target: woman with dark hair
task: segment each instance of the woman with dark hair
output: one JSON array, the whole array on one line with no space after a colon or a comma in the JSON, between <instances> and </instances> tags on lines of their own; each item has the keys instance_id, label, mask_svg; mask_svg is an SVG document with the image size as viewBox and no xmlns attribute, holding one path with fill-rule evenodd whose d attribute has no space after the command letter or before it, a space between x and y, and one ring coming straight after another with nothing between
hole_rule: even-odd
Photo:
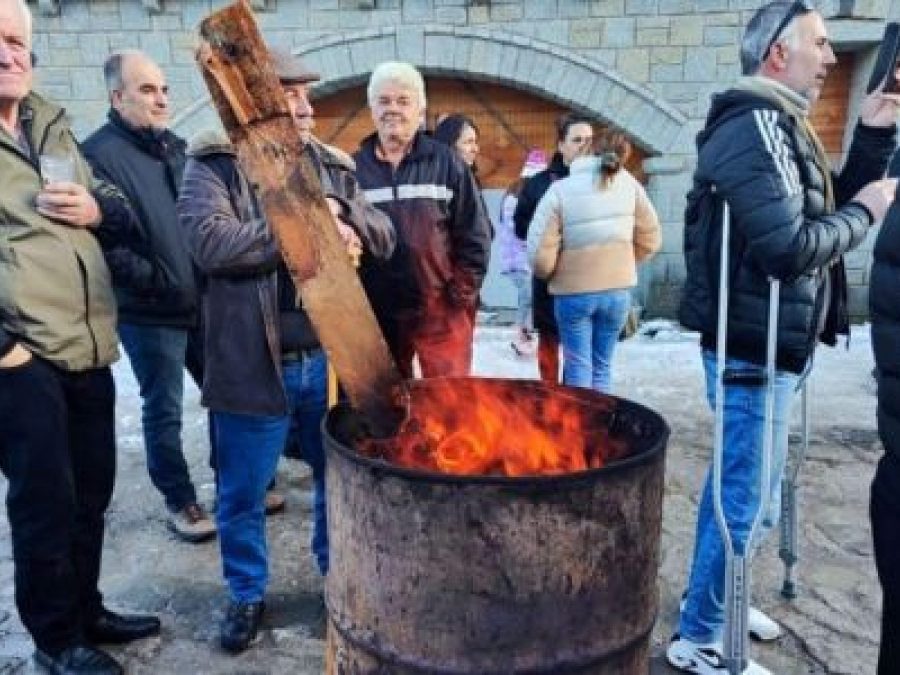
<instances>
[{"instance_id":1,"label":"woman with dark hair","mask_svg":"<svg viewBox=\"0 0 900 675\"><path fill-rule=\"evenodd\" d=\"M457 113L445 116L436 126L433 135L434 139L454 149L473 173L477 175L477 169L475 161L479 153L478 139L480 134L478 128L472 119L465 115Z\"/></svg>"},{"instance_id":2,"label":"woman with dark hair","mask_svg":"<svg viewBox=\"0 0 900 675\"><path fill-rule=\"evenodd\" d=\"M611 362L618 337L625 323L630 304L630 289L637 283L636 264L650 257L659 248L661 235L658 218L642 186L623 166L631 150L627 136L608 129L601 136L595 148L596 155L573 160L570 176L552 184L538 206L528 234L528 253L535 275L548 280L563 349L563 384L610 392Z\"/></svg>"}]
</instances>

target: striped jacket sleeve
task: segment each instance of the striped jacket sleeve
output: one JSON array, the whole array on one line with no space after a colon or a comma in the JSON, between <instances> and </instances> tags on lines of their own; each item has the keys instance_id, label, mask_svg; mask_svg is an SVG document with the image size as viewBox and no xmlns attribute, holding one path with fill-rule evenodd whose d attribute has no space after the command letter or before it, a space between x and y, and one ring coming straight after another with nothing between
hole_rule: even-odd
<instances>
[{"instance_id":1,"label":"striped jacket sleeve","mask_svg":"<svg viewBox=\"0 0 900 675\"><path fill-rule=\"evenodd\" d=\"M831 214L808 212L806 173L817 170L812 166L804 173L798 163L805 160L797 155L798 142L794 139L790 119L776 110L758 109L748 111L724 123L716 141L706 144L701 150L700 166L708 167L707 179L730 205L734 229L743 236L747 252L766 274L786 282L825 266L861 242L871 222L871 216L861 204L850 202Z\"/></svg>"}]
</instances>

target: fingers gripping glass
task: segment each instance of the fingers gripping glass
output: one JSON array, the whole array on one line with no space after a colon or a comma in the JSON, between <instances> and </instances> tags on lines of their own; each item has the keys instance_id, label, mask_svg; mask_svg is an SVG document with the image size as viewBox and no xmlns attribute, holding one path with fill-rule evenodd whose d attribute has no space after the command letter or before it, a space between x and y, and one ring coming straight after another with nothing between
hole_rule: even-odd
<instances>
[{"instance_id":1,"label":"fingers gripping glass","mask_svg":"<svg viewBox=\"0 0 900 675\"><path fill-rule=\"evenodd\" d=\"M797 17L815 10L811 2L804 0L796 0L791 6L786 14L775 30L763 53L763 59L768 54L772 47L790 23Z\"/></svg>"}]
</instances>

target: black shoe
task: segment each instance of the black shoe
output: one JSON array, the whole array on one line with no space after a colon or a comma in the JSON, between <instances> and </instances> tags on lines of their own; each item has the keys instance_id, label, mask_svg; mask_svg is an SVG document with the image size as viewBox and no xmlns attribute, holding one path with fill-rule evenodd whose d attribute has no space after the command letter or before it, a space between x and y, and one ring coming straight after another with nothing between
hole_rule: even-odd
<instances>
[{"instance_id":1,"label":"black shoe","mask_svg":"<svg viewBox=\"0 0 900 675\"><path fill-rule=\"evenodd\" d=\"M157 617L149 615L124 615L115 613L105 608L101 608L99 615L85 626L85 637L91 644L122 644L154 635L160 633L160 621Z\"/></svg>"},{"instance_id":2,"label":"black shoe","mask_svg":"<svg viewBox=\"0 0 900 675\"><path fill-rule=\"evenodd\" d=\"M86 646L75 646L64 650L55 656L39 650L35 651L35 662L45 671L57 675L123 675L124 671L121 665L108 654L101 650Z\"/></svg>"},{"instance_id":3,"label":"black shoe","mask_svg":"<svg viewBox=\"0 0 900 675\"><path fill-rule=\"evenodd\" d=\"M229 605L226 616L220 627L220 643L223 649L235 654L243 651L249 647L256 637L259 629L264 608L264 602L248 603L240 603L232 601Z\"/></svg>"}]
</instances>

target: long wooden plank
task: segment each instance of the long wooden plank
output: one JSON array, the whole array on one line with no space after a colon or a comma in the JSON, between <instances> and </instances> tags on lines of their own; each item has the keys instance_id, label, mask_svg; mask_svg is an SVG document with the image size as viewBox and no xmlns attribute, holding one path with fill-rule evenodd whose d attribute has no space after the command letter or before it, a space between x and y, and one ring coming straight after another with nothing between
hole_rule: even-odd
<instances>
[{"instance_id":1,"label":"long wooden plank","mask_svg":"<svg viewBox=\"0 0 900 675\"><path fill-rule=\"evenodd\" d=\"M381 437L392 435L405 417L407 393L361 284L333 223L316 170L304 149L279 82L272 68L270 56L248 4L242 0L208 16L200 25L201 44L197 58L214 103L248 178L257 186L262 208L277 240L288 269L299 290L302 301L352 406L366 416L370 434Z\"/></svg>"}]
</instances>

